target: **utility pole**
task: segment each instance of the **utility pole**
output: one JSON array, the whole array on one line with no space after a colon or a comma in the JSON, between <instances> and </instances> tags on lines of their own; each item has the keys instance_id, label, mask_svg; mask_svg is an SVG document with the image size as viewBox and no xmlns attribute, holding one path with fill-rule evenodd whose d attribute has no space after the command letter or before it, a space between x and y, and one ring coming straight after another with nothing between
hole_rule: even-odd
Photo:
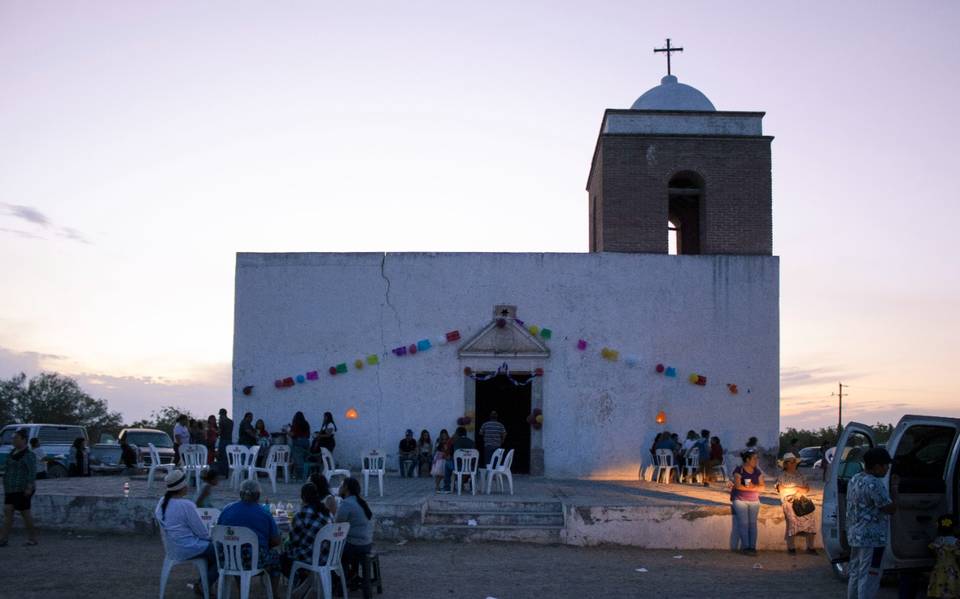
<instances>
[{"instance_id":1,"label":"utility pole","mask_svg":"<svg viewBox=\"0 0 960 599\"><path fill-rule=\"evenodd\" d=\"M842 407L843 391L844 387L849 387L849 385L845 385L838 381L838 394L830 394L833 396L838 396L839 401L838 406L838 422L837 433L839 437L839 435L842 428Z\"/></svg>"}]
</instances>

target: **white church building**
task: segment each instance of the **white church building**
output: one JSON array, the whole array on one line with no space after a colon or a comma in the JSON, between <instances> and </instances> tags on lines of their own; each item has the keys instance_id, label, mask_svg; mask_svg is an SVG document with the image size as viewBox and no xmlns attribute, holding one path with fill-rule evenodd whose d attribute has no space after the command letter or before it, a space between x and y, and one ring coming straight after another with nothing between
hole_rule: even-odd
<instances>
[{"instance_id":1,"label":"white church building","mask_svg":"<svg viewBox=\"0 0 960 599\"><path fill-rule=\"evenodd\" d=\"M758 436L761 446L776 447L779 427L779 267L772 250L771 137L762 134L763 113L720 111L700 92L669 75L627 109L609 109L604 113L587 179L590 251L582 253L238 253L236 264L233 372L233 415L250 411L277 431L301 410L315 430L328 410L339 425L335 455L339 463L357 465L362 451L379 448L394 456L405 429L428 430L432 439L464 423L472 435L494 409L507 429L506 446L515 450L514 471L556 477L635 479L657 432L709 429L729 451L741 448L748 437Z\"/></svg>"}]
</instances>

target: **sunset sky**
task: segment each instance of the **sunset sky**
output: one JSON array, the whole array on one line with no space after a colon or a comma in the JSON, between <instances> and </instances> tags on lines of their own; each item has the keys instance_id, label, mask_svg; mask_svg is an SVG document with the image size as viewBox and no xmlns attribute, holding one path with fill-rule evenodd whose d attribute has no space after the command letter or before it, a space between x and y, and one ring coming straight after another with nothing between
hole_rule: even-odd
<instances>
[{"instance_id":1,"label":"sunset sky","mask_svg":"<svg viewBox=\"0 0 960 599\"><path fill-rule=\"evenodd\" d=\"M765 110L764 131L773 136L774 250L781 258L782 427L836 424L836 381L850 384L844 419L892 422L905 412L960 415L956 376L960 330L960 260L955 257L960 196L948 175L956 168L960 135L960 2L846 2L842 3L440 2L1 2L0 4L0 377L50 370L77 376L84 388L133 420L171 403L204 415L230 403L234 260L236 251L587 251L587 170L604 108L626 108L665 73L664 59L651 51L669 36L686 50L673 59L674 75L704 92L720 110Z\"/></svg>"}]
</instances>

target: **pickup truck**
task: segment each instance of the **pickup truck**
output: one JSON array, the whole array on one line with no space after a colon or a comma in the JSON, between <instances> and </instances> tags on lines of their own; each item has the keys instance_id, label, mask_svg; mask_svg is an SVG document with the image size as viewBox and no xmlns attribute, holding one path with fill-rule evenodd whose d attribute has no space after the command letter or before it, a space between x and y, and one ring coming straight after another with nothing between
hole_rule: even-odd
<instances>
[{"instance_id":1,"label":"pickup truck","mask_svg":"<svg viewBox=\"0 0 960 599\"><path fill-rule=\"evenodd\" d=\"M40 446L44 451L47 457L47 474L49 478L59 478L68 476L68 464L70 448L77 438L87 439L87 433L84 427L76 425L38 424L11 424L0 429L0 474L2 474L7 457L12 450L12 438L15 431L26 428L29 439L39 438Z\"/></svg>"},{"instance_id":2,"label":"pickup truck","mask_svg":"<svg viewBox=\"0 0 960 599\"><path fill-rule=\"evenodd\" d=\"M900 570L920 570L933 568L933 557L927 546L937 534L937 518L943 514L957 513L960 499L960 419L932 416L906 415L900 420L885 446L894 463L882 482L889 488L892 478L897 481L897 512L890 517L888 541L881 565L885 572L894 573ZM834 571L841 578L846 578L850 551L846 533L846 494L849 480L864 469L863 454L877 445L872 427L852 421L844 429L837 444L835 455L829 466L822 507L822 540Z\"/></svg>"}]
</instances>

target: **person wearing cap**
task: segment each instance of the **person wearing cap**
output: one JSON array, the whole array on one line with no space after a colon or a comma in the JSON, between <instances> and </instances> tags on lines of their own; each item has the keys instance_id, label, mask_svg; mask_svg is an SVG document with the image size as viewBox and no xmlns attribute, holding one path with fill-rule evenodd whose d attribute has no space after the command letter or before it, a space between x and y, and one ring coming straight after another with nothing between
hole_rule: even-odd
<instances>
[{"instance_id":1,"label":"person wearing cap","mask_svg":"<svg viewBox=\"0 0 960 599\"><path fill-rule=\"evenodd\" d=\"M892 460L888 452L882 448L872 448L863 454L864 470L856 474L848 483L846 506L846 534L851 549L847 599L871 599L877 595L882 575L881 562L888 538L889 516L896 512L896 480L891 480L890 488L895 490L892 498L883 479L886 475Z\"/></svg>"},{"instance_id":2,"label":"person wearing cap","mask_svg":"<svg viewBox=\"0 0 960 599\"><path fill-rule=\"evenodd\" d=\"M401 477L413 477L418 461L418 450L417 443L413 436L413 431L410 429L406 429L404 438L399 443L399 467Z\"/></svg>"},{"instance_id":3,"label":"person wearing cap","mask_svg":"<svg viewBox=\"0 0 960 599\"><path fill-rule=\"evenodd\" d=\"M183 470L173 469L165 476L166 491L163 497L158 503L155 510L155 517L166 538L166 548L168 557L180 561L204 557L207 565L208 584L212 585L217 580L218 574L216 558L207 527L202 521L193 502L184 498L188 490L187 478ZM199 583L194 587L198 594L203 593Z\"/></svg>"},{"instance_id":4,"label":"person wearing cap","mask_svg":"<svg viewBox=\"0 0 960 599\"><path fill-rule=\"evenodd\" d=\"M781 459L782 470L776 482L776 489L780 497L782 507L785 517L786 530L785 536L788 553L795 554L796 550L795 540L798 535L805 538L807 554L817 555L817 550L813 547L816 533L816 521L813 512L799 517L796 513L793 504L794 500L809 493L810 487L803 474L798 471L799 458L793 452L786 452Z\"/></svg>"}]
</instances>

